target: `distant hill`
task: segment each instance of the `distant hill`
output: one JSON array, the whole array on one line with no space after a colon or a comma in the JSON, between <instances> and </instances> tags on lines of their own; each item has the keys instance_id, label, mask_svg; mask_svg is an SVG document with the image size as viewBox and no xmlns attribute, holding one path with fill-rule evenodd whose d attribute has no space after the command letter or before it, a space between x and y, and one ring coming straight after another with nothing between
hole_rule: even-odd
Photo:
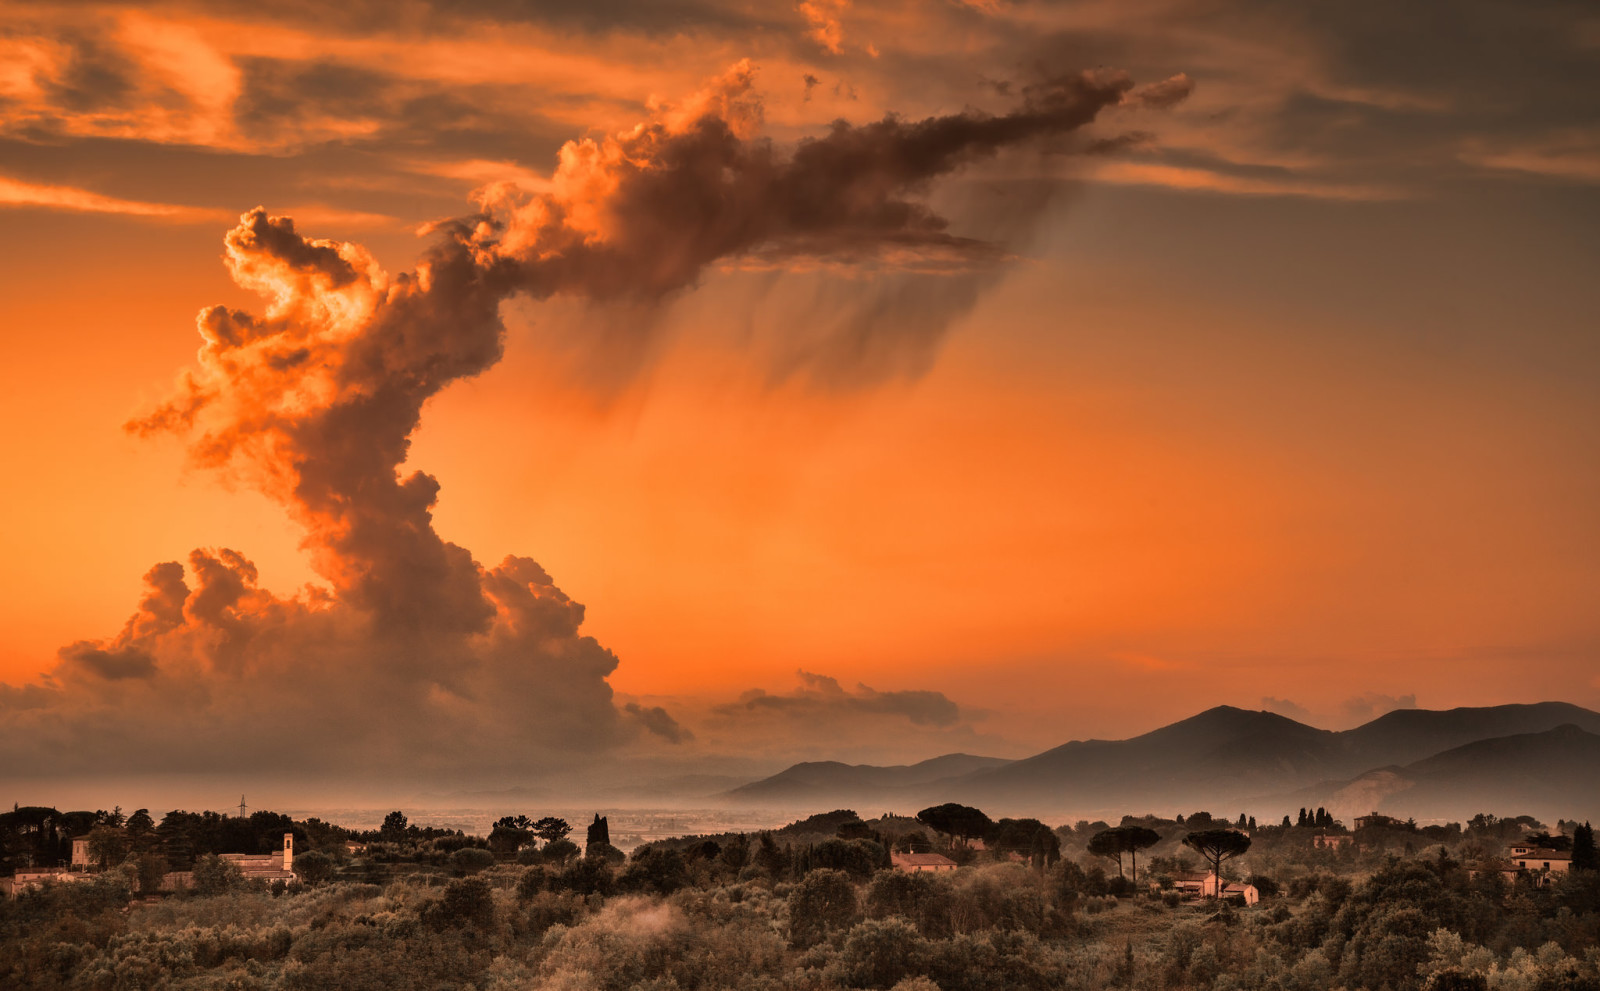
<instances>
[{"instance_id":1,"label":"distant hill","mask_svg":"<svg viewBox=\"0 0 1600 991\"><path fill-rule=\"evenodd\" d=\"M864 801L881 802L886 796L940 781L998 768L1011 762L1004 759L963 754L949 754L910 765L883 766L846 764L839 762L806 762L794 765L774 776L733 789L721 797L736 803L797 807L819 804L847 805Z\"/></svg>"},{"instance_id":2,"label":"distant hill","mask_svg":"<svg viewBox=\"0 0 1600 991\"><path fill-rule=\"evenodd\" d=\"M1531 814L1553 824L1556 817L1600 819L1600 735L1570 723L1547 730L1474 741L1401 767L1376 769L1347 782L1304 790L1297 797L1305 804L1326 805L1335 815L1347 818L1373 810L1402 818L1464 820L1482 811L1500 814Z\"/></svg>"},{"instance_id":3,"label":"distant hill","mask_svg":"<svg viewBox=\"0 0 1600 991\"><path fill-rule=\"evenodd\" d=\"M1194 809L1229 795L1252 793L1285 780L1321 780L1336 766L1331 762L1336 734L1310 727L1274 713L1221 706L1126 741L1075 741L987 773L981 772L945 784L954 788L964 801L1005 807L1026 805L1060 809L1119 810L1138 813L1157 808Z\"/></svg>"},{"instance_id":4,"label":"distant hill","mask_svg":"<svg viewBox=\"0 0 1600 991\"><path fill-rule=\"evenodd\" d=\"M1562 748L1583 754L1589 737L1600 734L1600 714L1564 702L1473 708L1395 711L1355 729L1339 732L1317 729L1273 713L1220 706L1129 740L1075 740L1029 758L1010 762L953 755L907 767L806 763L719 796L732 803L798 808L865 804L906 809L953 800L979 806L996 815L1109 816L1150 811L1274 814L1299 808L1308 794L1333 796L1356 812L1384 810L1390 797L1408 794L1409 815L1432 819L1434 806L1455 808L1456 798L1505 796L1473 811L1512 811L1517 802L1556 792L1544 785L1517 786L1517 776L1544 761L1573 780L1584 779ZM1492 764L1499 785L1473 793L1464 790L1475 772L1482 778Z\"/></svg>"},{"instance_id":5,"label":"distant hill","mask_svg":"<svg viewBox=\"0 0 1600 991\"><path fill-rule=\"evenodd\" d=\"M1567 724L1592 733L1600 733L1600 714L1568 703L1546 702L1444 710L1406 709L1392 711L1356 728L1339 734L1350 760L1367 768L1388 764L1406 765L1472 742L1526 734L1537 734Z\"/></svg>"}]
</instances>

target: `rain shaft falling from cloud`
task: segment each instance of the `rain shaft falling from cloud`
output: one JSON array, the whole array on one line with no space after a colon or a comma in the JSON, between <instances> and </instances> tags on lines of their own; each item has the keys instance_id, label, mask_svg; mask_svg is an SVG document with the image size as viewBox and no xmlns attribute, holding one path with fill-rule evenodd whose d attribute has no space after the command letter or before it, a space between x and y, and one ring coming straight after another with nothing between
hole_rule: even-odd
<instances>
[{"instance_id":1,"label":"rain shaft falling from cloud","mask_svg":"<svg viewBox=\"0 0 1600 991\"><path fill-rule=\"evenodd\" d=\"M603 749L640 736L671 744L693 739L664 709L614 705L608 678L618 658L580 630L584 613L532 559L511 556L491 568L436 533L431 521L440 484L425 472L400 473L425 403L452 382L486 372L503 354L499 303L516 294L654 303L693 286L713 264L829 263L961 282L1005 257L1003 245L957 236L924 199L936 181L1008 148L1059 140L1126 100L1133 84L1120 74L1071 75L1029 88L1019 108L999 116L972 111L913 122L891 117L859 127L842 122L786 151L763 138L749 65L741 63L702 93L619 135L568 142L545 189L496 185L479 191L478 212L434 227L434 242L413 271L391 276L359 245L304 236L290 219L252 209L226 236L225 260L235 281L266 300L259 314L217 306L199 314L202 349L171 399L131 425L136 432L180 434L198 464L238 471L293 516L322 585L285 598L258 587L255 566L234 550L204 550L151 568L139 610L116 637L67 646L43 685L0 689L0 752L42 771L63 766L179 771L272 766L280 770L403 769L439 775L469 764L486 774L533 770L545 755Z\"/></svg>"}]
</instances>

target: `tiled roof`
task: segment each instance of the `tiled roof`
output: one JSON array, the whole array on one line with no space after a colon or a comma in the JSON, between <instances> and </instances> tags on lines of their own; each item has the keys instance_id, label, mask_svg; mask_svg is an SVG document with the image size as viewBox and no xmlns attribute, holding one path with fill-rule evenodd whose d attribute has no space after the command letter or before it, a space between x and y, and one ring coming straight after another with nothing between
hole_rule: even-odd
<instances>
[{"instance_id":1,"label":"tiled roof","mask_svg":"<svg viewBox=\"0 0 1600 991\"><path fill-rule=\"evenodd\" d=\"M956 862L942 855L933 853L909 853L907 854L895 854L892 858L895 863L910 866L956 866Z\"/></svg>"}]
</instances>

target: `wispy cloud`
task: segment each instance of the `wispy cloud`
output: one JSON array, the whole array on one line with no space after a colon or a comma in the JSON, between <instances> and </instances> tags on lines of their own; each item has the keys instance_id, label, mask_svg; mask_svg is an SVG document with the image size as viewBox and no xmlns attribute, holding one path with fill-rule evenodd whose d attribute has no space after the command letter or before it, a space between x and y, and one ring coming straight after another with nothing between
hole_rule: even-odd
<instances>
[{"instance_id":1,"label":"wispy cloud","mask_svg":"<svg viewBox=\"0 0 1600 991\"><path fill-rule=\"evenodd\" d=\"M31 207L81 212L116 214L188 223L213 222L228 219L227 211L189 206L121 199L70 186L32 184L0 176L0 206Z\"/></svg>"},{"instance_id":2,"label":"wispy cloud","mask_svg":"<svg viewBox=\"0 0 1600 991\"><path fill-rule=\"evenodd\" d=\"M1113 184L1158 187L1182 191L1258 197L1297 197L1354 201L1380 201L1406 198L1406 194L1397 188L1370 184L1341 183L1291 177L1277 178L1236 175L1199 168L1146 162L1108 161L1097 165L1089 175L1094 180Z\"/></svg>"},{"instance_id":3,"label":"wispy cloud","mask_svg":"<svg viewBox=\"0 0 1600 991\"><path fill-rule=\"evenodd\" d=\"M1573 129L1517 145L1501 144L1495 147L1485 142L1475 142L1459 156L1465 163L1490 171L1540 176L1555 179L1585 183L1600 183L1600 131Z\"/></svg>"}]
</instances>

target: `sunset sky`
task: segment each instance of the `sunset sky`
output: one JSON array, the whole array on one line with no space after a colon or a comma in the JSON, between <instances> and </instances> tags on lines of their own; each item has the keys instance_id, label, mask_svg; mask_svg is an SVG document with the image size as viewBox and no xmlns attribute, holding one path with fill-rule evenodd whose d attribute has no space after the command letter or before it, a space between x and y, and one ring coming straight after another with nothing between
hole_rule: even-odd
<instances>
[{"instance_id":1,"label":"sunset sky","mask_svg":"<svg viewBox=\"0 0 1600 991\"><path fill-rule=\"evenodd\" d=\"M1588 3L1157 0L742 3L729 0L102 4L0 0L0 458L0 779L190 774L521 784L614 756L639 768L754 775L809 757L893 763L957 751L1018 757L1077 737L1126 737L1222 703L1342 729L1390 709L1558 699L1600 708L1600 12Z\"/></svg>"}]
</instances>

